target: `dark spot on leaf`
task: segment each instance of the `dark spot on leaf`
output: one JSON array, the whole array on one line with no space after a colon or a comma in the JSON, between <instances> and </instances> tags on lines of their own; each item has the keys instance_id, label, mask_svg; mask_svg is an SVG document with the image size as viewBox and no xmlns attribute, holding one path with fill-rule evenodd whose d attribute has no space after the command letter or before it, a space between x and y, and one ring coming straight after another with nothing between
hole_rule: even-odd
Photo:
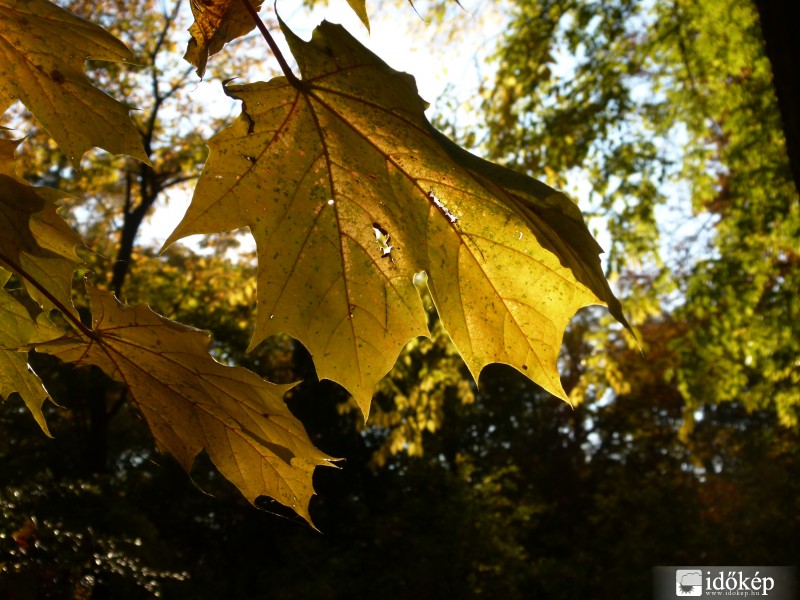
<instances>
[{"instance_id":1,"label":"dark spot on leaf","mask_svg":"<svg viewBox=\"0 0 800 600\"><path fill-rule=\"evenodd\" d=\"M53 69L49 74L50 78L55 82L59 84L65 83L66 79L64 75L59 71L57 69Z\"/></svg>"},{"instance_id":2,"label":"dark spot on leaf","mask_svg":"<svg viewBox=\"0 0 800 600\"><path fill-rule=\"evenodd\" d=\"M528 367L527 365L523 365L522 367L525 371L526 369L527 371Z\"/></svg>"}]
</instances>

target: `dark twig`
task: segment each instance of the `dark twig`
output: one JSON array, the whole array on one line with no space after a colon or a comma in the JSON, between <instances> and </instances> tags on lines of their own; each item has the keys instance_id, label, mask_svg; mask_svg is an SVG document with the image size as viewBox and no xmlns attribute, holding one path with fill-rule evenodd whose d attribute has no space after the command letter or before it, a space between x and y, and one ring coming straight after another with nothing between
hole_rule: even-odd
<instances>
[{"instance_id":1,"label":"dark twig","mask_svg":"<svg viewBox=\"0 0 800 600\"><path fill-rule=\"evenodd\" d=\"M278 62L286 78L292 86L299 89L303 87L302 83L294 74L288 64L274 39L269 32L267 28L252 5L249 0L241 0L243 5L255 23L257 27L266 41Z\"/></svg>"}]
</instances>

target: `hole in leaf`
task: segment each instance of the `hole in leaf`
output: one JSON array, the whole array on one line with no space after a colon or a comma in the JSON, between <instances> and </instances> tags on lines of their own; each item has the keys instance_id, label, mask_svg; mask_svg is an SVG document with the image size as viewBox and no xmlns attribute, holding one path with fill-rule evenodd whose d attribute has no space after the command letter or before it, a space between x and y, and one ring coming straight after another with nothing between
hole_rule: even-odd
<instances>
[{"instance_id":1,"label":"hole in leaf","mask_svg":"<svg viewBox=\"0 0 800 600\"><path fill-rule=\"evenodd\" d=\"M433 191L428 191L427 197L433 204L449 221L449 222L454 224L458 222L459 218L454 215L435 195Z\"/></svg>"},{"instance_id":2,"label":"hole in leaf","mask_svg":"<svg viewBox=\"0 0 800 600\"><path fill-rule=\"evenodd\" d=\"M393 247L391 244L391 237L387 230L383 228L383 227L375 221L372 225L376 241L381 251L381 258L388 258L394 264L394 260L391 254Z\"/></svg>"}]
</instances>

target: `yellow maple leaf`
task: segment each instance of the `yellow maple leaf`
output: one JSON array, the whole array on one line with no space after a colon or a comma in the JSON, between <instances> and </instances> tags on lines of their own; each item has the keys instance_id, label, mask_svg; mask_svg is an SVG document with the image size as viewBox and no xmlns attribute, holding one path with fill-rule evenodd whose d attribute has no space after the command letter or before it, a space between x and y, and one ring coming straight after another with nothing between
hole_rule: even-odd
<instances>
[{"instance_id":1,"label":"yellow maple leaf","mask_svg":"<svg viewBox=\"0 0 800 600\"><path fill-rule=\"evenodd\" d=\"M144 162L149 162L139 134L128 116L130 109L93 86L83 73L86 60L130 62L134 57L124 44L100 27L82 19L46 0L0 0L0 114L17 100L22 101L76 166L85 152L94 147L100 147L113 154L126 154Z\"/></svg>"},{"instance_id":2,"label":"yellow maple leaf","mask_svg":"<svg viewBox=\"0 0 800 600\"><path fill-rule=\"evenodd\" d=\"M15 391L19 394L46 435L50 435L42 411L42 406L49 395L41 381L27 361L27 352L21 349L32 343L39 342L58 337L63 333L52 325L43 313L33 317L24 306L2 287L9 280L10 273L0 268L0 396L6 398Z\"/></svg>"},{"instance_id":3,"label":"yellow maple leaf","mask_svg":"<svg viewBox=\"0 0 800 600\"><path fill-rule=\"evenodd\" d=\"M120 304L111 293L87 286L93 321L93 330L71 333L57 340L36 346L36 350L54 355L66 362L96 365L111 377L127 385L133 402L145 419L160 449L173 455L188 472L200 450L205 450L218 469L253 503L260 495L267 495L290 507L310 522L308 507L313 492L312 477L315 466L331 465L332 459L314 447L299 421L291 414L282 398L291 385L271 384L245 368L223 366L208 354L209 337L207 333L164 318L143 305L131 308Z\"/></svg>"},{"instance_id":4,"label":"yellow maple leaf","mask_svg":"<svg viewBox=\"0 0 800 600\"><path fill-rule=\"evenodd\" d=\"M412 76L392 70L339 26L324 22L306 43L281 24L303 79L280 77L265 83L225 86L228 94L243 101L243 112L234 124L210 140L210 155L187 213L164 247L185 236L250 227L258 248L258 315L252 346L274 333L285 332L301 341L311 352L320 377L338 381L353 394L366 416L373 390L410 338L427 334L426 317L412 279L424 270L440 317L476 380L483 366L495 362L510 364L552 393L566 400L556 366L565 326L579 308L592 304L606 304L619 321L626 322L600 268L599 248L586 227L579 209L564 195L542 183L470 155L433 128L423 114L427 104L419 97Z\"/></svg>"}]
</instances>

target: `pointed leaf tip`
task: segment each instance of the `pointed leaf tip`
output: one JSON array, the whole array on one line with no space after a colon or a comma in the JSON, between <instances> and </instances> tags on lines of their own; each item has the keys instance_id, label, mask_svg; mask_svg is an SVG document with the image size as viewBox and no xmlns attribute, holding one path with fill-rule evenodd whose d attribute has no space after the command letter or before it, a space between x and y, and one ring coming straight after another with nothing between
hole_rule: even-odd
<instances>
[{"instance_id":1,"label":"pointed leaf tip","mask_svg":"<svg viewBox=\"0 0 800 600\"><path fill-rule=\"evenodd\" d=\"M347 0L348 4L358 17L369 32L370 30L370 25L368 15L366 9L366 0Z\"/></svg>"}]
</instances>

